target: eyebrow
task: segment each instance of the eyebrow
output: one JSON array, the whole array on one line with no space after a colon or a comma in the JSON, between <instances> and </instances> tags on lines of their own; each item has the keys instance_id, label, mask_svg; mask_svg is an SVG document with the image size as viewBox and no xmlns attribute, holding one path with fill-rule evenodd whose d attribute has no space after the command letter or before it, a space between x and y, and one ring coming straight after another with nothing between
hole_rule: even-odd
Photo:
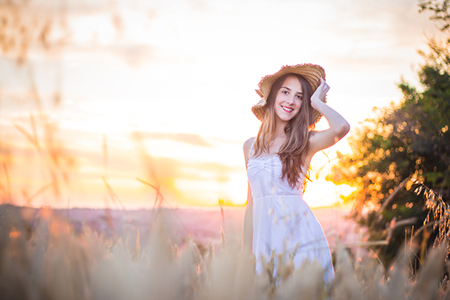
<instances>
[{"instance_id":1,"label":"eyebrow","mask_svg":"<svg viewBox=\"0 0 450 300\"><path fill-rule=\"evenodd\" d=\"M290 91L293 91L291 89L285 86L280 87L283 88L284 88ZM303 95L303 92L297 92L297 94L299 94Z\"/></svg>"}]
</instances>

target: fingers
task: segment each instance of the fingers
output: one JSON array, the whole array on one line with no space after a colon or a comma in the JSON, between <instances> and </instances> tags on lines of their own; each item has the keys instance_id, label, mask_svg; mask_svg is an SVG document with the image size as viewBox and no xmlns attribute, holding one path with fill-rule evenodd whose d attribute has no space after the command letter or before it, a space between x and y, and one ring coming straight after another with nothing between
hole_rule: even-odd
<instances>
[{"instance_id":1,"label":"fingers","mask_svg":"<svg viewBox=\"0 0 450 300\"><path fill-rule=\"evenodd\" d=\"M312 99L321 100L325 98L325 96L330 89L330 87L327 83L323 78L320 78L320 84L314 92L311 98Z\"/></svg>"},{"instance_id":2,"label":"fingers","mask_svg":"<svg viewBox=\"0 0 450 300\"><path fill-rule=\"evenodd\" d=\"M330 89L330 87L325 80L321 77L320 79L320 83L321 82L319 86L325 93L329 91Z\"/></svg>"}]
</instances>

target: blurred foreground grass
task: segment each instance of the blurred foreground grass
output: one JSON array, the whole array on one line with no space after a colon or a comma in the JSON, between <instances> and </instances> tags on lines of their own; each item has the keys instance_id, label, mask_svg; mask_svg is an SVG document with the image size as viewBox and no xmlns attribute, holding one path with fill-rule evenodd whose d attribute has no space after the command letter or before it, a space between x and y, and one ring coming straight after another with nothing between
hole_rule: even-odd
<instances>
[{"instance_id":1,"label":"blurred foreground grass","mask_svg":"<svg viewBox=\"0 0 450 300\"><path fill-rule=\"evenodd\" d=\"M9 205L1 205L0 211L0 299L225 299L450 299L444 274L447 270L444 251L436 249L431 253L416 275L411 274L409 262L413 251L403 251L403 254L387 272L375 259L368 258L355 264L345 250L338 247L336 263L336 278L325 288L321 268L314 263L306 262L298 269L288 261L279 264L274 272L271 262L264 263L265 273L255 274L255 260L250 253L241 249L240 242L223 236L222 247L199 246L190 239L178 246L173 242L166 215L161 211L146 230L123 232L119 235L104 235L84 226L75 230L71 224L60 215L53 214L50 209L40 209L36 215L31 216L29 211Z\"/></svg>"}]
</instances>

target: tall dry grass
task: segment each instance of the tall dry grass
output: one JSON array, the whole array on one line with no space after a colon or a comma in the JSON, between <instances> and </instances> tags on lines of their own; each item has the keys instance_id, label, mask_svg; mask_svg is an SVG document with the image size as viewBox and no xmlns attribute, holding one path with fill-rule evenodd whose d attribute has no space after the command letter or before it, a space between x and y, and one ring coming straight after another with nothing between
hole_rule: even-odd
<instances>
[{"instance_id":1,"label":"tall dry grass","mask_svg":"<svg viewBox=\"0 0 450 300\"><path fill-rule=\"evenodd\" d=\"M171 231L164 213L160 212L148 231L126 232L109 237L98 233L85 226L79 231L75 231L71 224L48 209L40 209L36 215L23 209L3 204L0 208L0 294L2 299L204 299L386 299L449 299L450 294L443 276L448 266L444 261L445 250L434 249L415 277L411 274L409 261L414 252L404 251L389 270L385 270L376 260L368 258L356 266L347 251L340 247L337 252L336 277L328 286L324 285L321 268L316 263L306 262L297 269L289 261L280 263L274 273L271 261L264 263L265 271L261 274L255 273L255 258L240 246L239 242L226 239L221 249L215 249L211 246L201 249L191 240L177 246L172 241Z\"/></svg>"}]
</instances>

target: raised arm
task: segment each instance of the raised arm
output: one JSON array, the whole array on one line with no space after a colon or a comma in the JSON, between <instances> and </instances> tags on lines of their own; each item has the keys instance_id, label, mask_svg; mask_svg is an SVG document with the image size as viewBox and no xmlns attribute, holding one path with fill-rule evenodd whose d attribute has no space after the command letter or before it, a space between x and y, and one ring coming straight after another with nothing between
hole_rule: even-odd
<instances>
[{"instance_id":1,"label":"raised arm","mask_svg":"<svg viewBox=\"0 0 450 300\"><path fill-rule=\"evenodd\" d=\"M253 204L252 193L251 188L248 182L248 188L247 199L246 210L244 219L243 238L243 248L252 251L253 224ZM252 142L252 138L245 142L243 147L244 151L245 163L246 169L248 164L249 154Z\"/></svg>"},{"instance_id":2,"label":"raised arm","mask_svg":"<svg viewBox=\"0 0 450 300\"><path fill-rule=\"evenodd\" d=\"M321 83L311 98L311 106L325 117L329 125L329 129L322 131L315 132L310 136L309 143L310 143L309 150L311 156L318 151L325 149L335 144L347 134L350 129L350 126L346 120L338 113L322 101L330 88L326 82L321 77Z\"/></svg>"}]
</instances>

